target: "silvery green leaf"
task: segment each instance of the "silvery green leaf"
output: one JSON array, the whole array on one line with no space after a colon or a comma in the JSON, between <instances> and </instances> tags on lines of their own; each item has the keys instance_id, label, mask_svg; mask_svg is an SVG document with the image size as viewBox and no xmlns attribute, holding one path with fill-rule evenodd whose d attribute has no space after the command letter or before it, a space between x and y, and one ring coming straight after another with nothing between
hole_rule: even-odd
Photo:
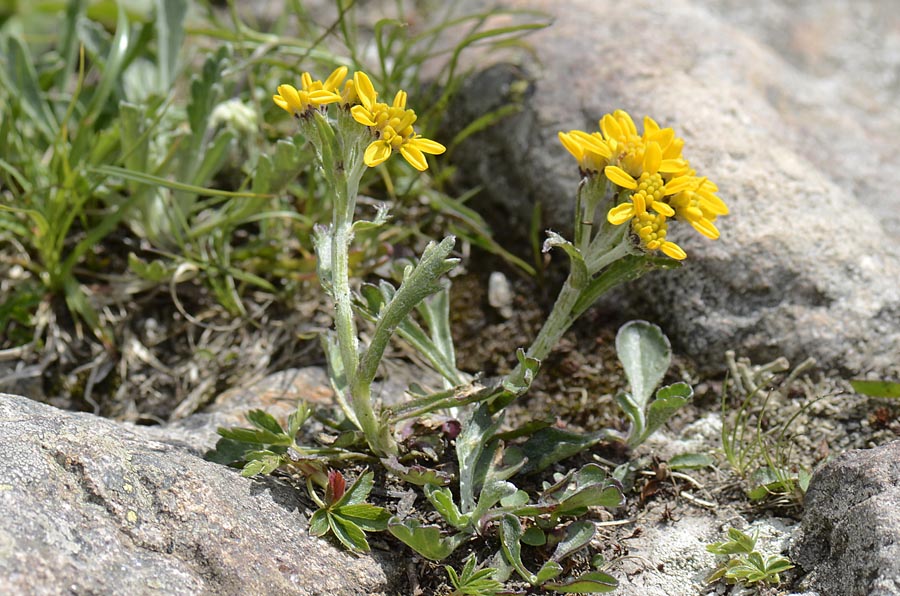
<instances>
[{"instance_id":1,"label":"silvery green leaf","mask_svg":"<svg viewBox=\"0 0 900 596\"><path fill-rule=\"evenodd\" d=\"M157 0L156 4L157 12L155 22L157 38L159 79L164 88L169 88L175 79L178 59L184 37L184 30L183 23L189 6L186 0Z\"/></svg>"},{"instance_id":2,"label":"silvery green leaf","mask_svg":"<svg viewBox=\"0 0 900 596\"><path fill-rule=\"evenodd\" d=\"M360 361L357 377L360 383L370 383L374 378L385 348L394 332L420 302L430 295L441 290L440 277L451 270L458 263L458 259L447 258L455 245L455 237L449 236L439 243L430 243L426 248L420 260L409 273L405 274L402 284L379 316L369 346Z\"/></svg>"},{"instance_id":3,"label":"silvery green leaf","mask_svg":"<svg viewBox=\"0 0 900 596\"><path fill-rule=\"evenodd\" d=\"M502 550L508 562L514 567L521 577L534 586L538 579L536 575L531 573L524 565L521 558L521 546L520 542L523 532L519 519L515 515L507 514L501 518L499 527Z\"/></svg>"},{"instance_id":4,"label":"silvery green leaf","mask_svg":"<svg viewBox=\"0 0 900 596\"><path fill-rule=\"evenodd\" d=\"M450 327L450 306L449 293L450 281L445 279L440 281L442 289L420 303L417 309L429 331L430 343L434 348L434 352L430 352L424 354L443 375L451 385L459 385L463 383L463 378L456 369L456 360L455 349Z\"/></svg>"},{"instance_id":5,"label":"silvery green leaf","mask_svg":"<svg viewBox=\"0 0 900 596\"><path fill-rule=\"evenodd\" d=\"M320 337L328 368L329 379L336 395L336 399L344 406L346 405L346 397L349 393L349 387L336 335L332 332L322 333ZM345 406L344 411L350 411Z\"/></svg>"},{"instance_id":6,"label":"silvery green leaf","mask_svg":"<svg viewBox=\"0 0 900 596\"><path fill-rule=\"evenodd\" d=\"M541 361L532 357L528 357L523 349L519 348L516 353L520 365L516 368L517 373L514 377L512 374L505 376L501 384L503 389L516 397L522 394L529 389L540 367Z\"/></svg>"},{"instance_id":7,"label":"silvery green leaf","mask_svg":"<svg viewBox=\"0 0 900 596\"><path fill-rule=\"evenodd\" d=\"M420 486L425 486L429 485L442 486L449 484L450 480L450 476L448 473L430 468L417 464L408 466L401 464L395 454L380 460L383 466L395 475L407 482Z\"/></svg>"},{"instance_id":8,"label":"silvery green leaf","mask_svg":"<svg viewBox=\"0 0 900 596\"><path fill-rule=\"evenodd\" d=\"M586 573L576 578L560 582L548 582L542 587L562 593L573 593L582 594L603 593L612 592L618 587L618 583L616 579L608 574L598 571Z\"/></svg>"},{"instance_id":9,"label":"silvery green leaf","mask_svg":"<svg viewBox=\"0 0 900 596\"><path fill-rule=\"evenodd\" d=\"M536 575L536 583L542 584L559 576L563 570L562 566L557 562L553 560L547 560L542 566Z\"/></svg>"},{"instance_id":10,"label":"silvery green leaf","mask_svg":"<svg viewBox=\"0 0 900 596\"><path fill-rule=\"evenodd\" d=\"M521 541L530 546L544 546L547 542L547 537L544 531L539 526L532 526L524 531Z\"/></svg>"},{"instance_id":11,"label":"silvery green leaf","mask_svg":"<svg viewBox=\"0 0 900 596\"><path fill-rule=\"evenodd\" d=\"M509 482L494 480L486 483L482 489L479 496L477 505L472 514L472 518L476 520L480 519L489 509L504 499L516 494L518 490L516 486Z\"/></svg>"},{"instance_id":12,"label":"silvery green leaf","mask_svg":"<svg viewBox=\"0 0 900 596\"><path fill-rule=\"evenodd\" d=\"M673 470L694 469L700 469L715 465L715 458L711 455L707 453L683 453L671 457L668 462L668 467Z\"/></svg>"},{"instance_id":13,"label":"silvery green leaf","mask_svg":"<svg viewBox=\"0 0 900 596\"><path fill-rule=\"evenodd\" d=\"M588 544L594 536L596 529L592 522L584 520L580 520L571 523L566 529L566 536L557 546L552 557L553 561L561 561Z\"/></svg>"},{"instance_id":14,"label":"silvery green leaf","mask_svg":"<svg viewBox=\"0 0 900 596\"><path fill-rule=\"evenodd\" d=\"M471 512L475 507L475 491L477 487L476 469L488 439L499 429L501 418L492 422L487 405L483 403L475 408L468 419L464 421L462 430L456 441L456 448L459 465L460 500L461 510L465 513Z\"/></svg>"},{"instance_id":15,"label":"silvery green leaf","mask_svg":"<svg viewBox=\"0 0 900 596\"><path fill-rule=\"evenodd\" d=\"M354 234L364 231L378 228L385 224L389 219L389 213L390 207L386 204L378 204L376 207L376 215L374 219L370 221L366 220L358 220L353 223L351 229Z\"/></svg>"},{"instance_id":16,"label":"silvery green leaf","mask_svg":"<svg viewBox=\"0 0 900 596\"><path fill-rule=\"evenodd\" d=\"M637 446L659 428L679 409L690 401L693 395L693 389L685 383L677 383L660 389L657 393L656 398L652 401L647 409L645 427L641 437L634 437L634 443L630 438L629 443L632 447Z\"/></svg>"},{"instance_id":17,"label":"silvery green leaf","mask_svg":"<svg viewBox=\"0 0 900 596\"><path fill-rule=\"evenodd\" d=\"M616 402L630 420L631 425L628 442L630 445L634 439L639 444L645 435L645 430L646 424L644 408L636 402L630 394L620 394L615 397Z\"/></svg>"},{"instance_id":18,"label":"silvery green leaf","mask_svg":"<svg viewBox=\"0 0 900 596\"><path fill-rule=\"evenodd\" d=\"M446 558L461 544L467 540L468 536L464 534L458 534L447 536L443 536L439 527L432 525L424 525L413 519L401 521L396 516L388 522L388 529L392 535L426 558L437 561Z\"/></svg>"},{"instance_id":19,"label":"silvery green leaf","mask_svg":"<svg viewBox=\"0 0 900 596\"><path fill-rule=\"evenodd\" d=\"M671 348L668 340L659 327L644 321L631 321L622 326L617 334L616 341L617 354L623 366L631 387L631 396L639 408L644 409L649 401L655 389L662 380L669 367L671 358Z\"/></svg>"},{"instance_id":20,"label":"silvery green leaf","mask_svg":"<svg viewBox=\"0 0 900 596\"><path fill-rule=\"evenodd\" d=\"M448 488L440 488L433 485L425 485L425 495L434 507L437 512L442 516L447 523L457 529L463 530L470 526L470 515L462 515L455 503L452 494Z\"/></svg>"},{"instance_id":21,"label":"silvery green leaf","mask_svg":"<svg viewBox=\"0 0 900 596\"><path fill-rule=\"evenodd\" d=\"M575 433L551 427L538 430L521 446L522 452L527 461L523 468L524 472L542 471L554 463L575 455L609 438L609 434L606 430L593 433Z\"/></svg>"},{"instance_id":22,"label":"silvery green leaf","mask_svg":"<svg viewBox=\"0 0 900 596\"><path fill-rule=\"evenodd\" d=\"M547 230L547 238L544 243L542 249L543 252L548 252L553 248L561 248L569 258L571 268L575 278L587 284L589 277L587 267L583 256L581 252L577 247L557 233L551 230Z\"/></svg>"}]
</instances>

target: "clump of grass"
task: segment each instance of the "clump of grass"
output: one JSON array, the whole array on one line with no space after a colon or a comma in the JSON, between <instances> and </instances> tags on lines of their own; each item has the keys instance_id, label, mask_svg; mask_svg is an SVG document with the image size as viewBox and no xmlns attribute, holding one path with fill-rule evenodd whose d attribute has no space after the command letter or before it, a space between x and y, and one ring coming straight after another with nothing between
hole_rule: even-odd
<instances>
[{"instance_id":1,"label":"clump of grass","mask_svg":"<svg viewBox=\"0 0 900 596\"><path fill-rule=\"evenodd\" d=\"M258 22L234 1L220 6L175 0L139 7L72 0L63 12L47 7L12 7L0 15L0 260L5 272L0 311L1 349L12 349L21 358L16 370L0 375L7 388L25 378L59 375L47 388L96 400L106 378L115 370L115 401L140 393L155 405L93 407L110 415L127 410L127 417L158 416L167 392L182 403L177 415L189 414L222 387L222 373L242 360L231 358L207 371L208 354L246 343L233 329L248 323L273 340L267 358L243 365L259 375L259 362L282 362L298 340L308 342L317 323L300 320L296 333L264 333L263 328L278 319L297 320L296 308L315 291L316 265L312 244L313 226L329 217L331 204L304 138L283 133L291 123L276 116L269 89L306 71L372 59L378 80L400 80L412 91L426 93L431 107L418 123L430 132L438 129L445 105L462 81L459 57L468 48L517 44L523 35L547 22L535 19L515 26L493 27L487 13L457 17L449 11L427 28L410 26L401 18L411 7L398 3L396 16L365 27L354 2L337 2L334 20L319 22L296 1L269 23ZM485 221L465 204L475 192L455 198L446 190L451 168L433 177L415 177L390 164L362 180L361 209L383 201L394 205L395 220L382 228L360 231L350 261L355 276L383 267L398 246L419 245L436 229L453 229L469 241L531 270L494 240ZM94 383L63 380L86 359L95 364ZM159 329L150 334L126 332L148 315ZM195 363L190 374L176 373L184 359ZM424 80L425 64L442 63Z\"/></svg>"}]
</instances>

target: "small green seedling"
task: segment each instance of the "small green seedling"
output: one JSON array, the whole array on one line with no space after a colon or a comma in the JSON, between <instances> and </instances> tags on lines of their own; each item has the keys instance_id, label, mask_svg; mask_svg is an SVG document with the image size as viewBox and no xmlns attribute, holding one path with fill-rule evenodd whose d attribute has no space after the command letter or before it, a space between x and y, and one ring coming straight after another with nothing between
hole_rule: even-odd
<instances>
[{"instance_id":1,"label":"small green seedling","mask_svg":"<svg viewBox=\"0 0 900 596\"><path fill-rule=\"evenodd\" d=\"M878 381L858 379L860 380L850 380L851 387L858 393L872 397L891 399L895 399L900 398L900 383L883 380Z\"/></svg>"},{"instance_id":2,"label":"small green seedling","mask_svg":"<svg viewBox=\"0 0 900 596\"><path fill-rule=\"evenodd\" d=\"M763 583L775 585L781 583L780 574L794 567L790 560L780 555L772 555L766 556L756 550L757 534L751 536L735 528L728 528L727 533L729 540L711 544L706 547L708 552L728 557L707 579L708 584L724 579L728 583L740 583L748 585Z\"/></svg>"},{"instance_id":3,"label":"small green seedling","mask_svg":"<svg viewBox=\"0 0 900 596\"><path fill-rule=\"evenodd\" d=\"M374 474L369 470L360 475L348 490L346 486L346 478L338 471L330 469L324 499L319 497L312 485L312 481L308 479L307 486L310 496L321 507L311 516L309 530L312 535L323 536L330 531L349 549L356 552L368 552L370 548L365 535L366 530L372 532L385 530L390 516L386 509L364 502L373 488Z\"/></svg>"},{"instance_id":4,"label":"small green seedling","mask_svg":"<svg viewBox=\"0 0 900 596\"><path fill-rule=\"evenodd\" d=\"M498 570L490 567L476 569L477 565L476 557L473 553L466 560L463 568L459 574L450 566L444 566L454 591L449 596L496 596L503 588L503 584L492 577Z\"/></svg>"},{"instance_id":5,"label":"small green seedling","mask_svg":"<svg viewBox=\"0 0 900 596\"><path fill-rule=\"evenodd\" d=\"M631 391L617 396L616 401L631 421L632 425L625 442L633 449L642 443L680 408L693 398L693 388L682 382L660 388L651 399L669 367L671 359L670 343L659 327L644 321L631 321L621 327L616 338L616 350L630 384Z\"/></svg>"}]
</instances>

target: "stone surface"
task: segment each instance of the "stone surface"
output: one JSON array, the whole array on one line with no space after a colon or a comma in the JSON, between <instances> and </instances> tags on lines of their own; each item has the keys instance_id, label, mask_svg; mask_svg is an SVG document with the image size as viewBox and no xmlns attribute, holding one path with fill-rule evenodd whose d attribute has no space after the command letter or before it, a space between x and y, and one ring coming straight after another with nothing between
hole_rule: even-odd
<instances>
[{"instance_id":1,"label":"stone surface","mask_svg":"<svg viewBox=\"0 0 900 596\"><path fill-rule=\"evenodd\" d=\"M236 471L205 461L180 445L162 441L161 432L116 423L86 414L64 412L22 397L0 394L0 510L4 522L0 528L0 593L29 595L72 594L136 595L151 594L275 594L317 596L395 594L390 583L398 571L389 554L355 557L325 541L309 537L296 491L270 478L260 481L241 478Z\"/></svg>"},{"instance_id":2,"label":"stone surface","mask_svg":"<svg viewBox=\"0 0 900 596\"><path fill-rule=\"evenodd\" d=\"M690 254L685 268L654 273L615 296L616 307L659 322L683 352L699 359L706 368L722 368L724 350L734 347L758 362L784 355L796 363L810 356L844 373L874 370L887 375L900 367L900 254L895 239L900 219L900 169L894 167L900 135L900 69L900 18L891 0L763 2L692 0L616 2L612 0L511 0L506 7L539 9L553 15L553 25L527 38L536 59L516 67L496 66L469 82L450 120L463 123L513 100L521 102L521 111L470 139L450 156L483 189L480 206L502 210L503 230L527 230L533 202L542 201L547 225L559 229L567 227L577 175L574 162L557 140L557 130L595 130L600 115L622 107L637 118L648 113L686 139L685 154L700 173L716 181L733 213L721 221L722 239L711 243L684 225L672 228L672 235ZM499 60L493 55L480 57L480 66Z\"/></svg>"},{"instance_id":3,"label":"stone surface","mask_svg":"<svg viewBox=\"0 0 900 596\"><path fill-rule=\"evenodd\" d=\"M807 494L805 514L791 551L793 560L809 573L803 583L823 594L840 594L846 596L892 596L900 593L900 440L871 450L854 450L842 454L815 472Z\"/></svg>"},{"instance_id":4,"label":"stone surface","mask_svg":"<svg viewBox=\"0 0 900 596\"><path fill-rule=\"evenodd\" d=\"M726 539L726 532L729 527L735 527L751 535L758 534L757 550L767 557L785 551L795 524L778 518L759 520L750 524L731 508L720 508L715 511L703 511L688 507L676 507L671 520L663 523L640 523L640 535L627 541L629 557L621 561L621 569L615 574L621 583L615 593L619 596L712 596L718 594L746 595L759 593L755 591L745 592L727 588L720 581L712 585L707 584L706 579L724 559L708 552L706 545ZM658 517L663 506L653 505L643 513L649 517Z\"/></svg>"}]
</instances>

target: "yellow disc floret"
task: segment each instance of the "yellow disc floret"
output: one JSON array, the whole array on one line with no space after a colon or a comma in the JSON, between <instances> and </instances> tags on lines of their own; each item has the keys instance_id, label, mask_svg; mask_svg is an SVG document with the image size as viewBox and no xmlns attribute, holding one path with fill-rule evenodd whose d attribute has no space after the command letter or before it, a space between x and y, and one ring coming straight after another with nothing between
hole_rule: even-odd
<instances>
[{"instance_id":1,"label":"yellow disc floret","mask_svg":"<svg viewBox=\"0 0 900 596\"><path fill-rule=\"evenodd\" d=\"M659 250L671 258L678 260L686 259L686 254L682 248L673 242L666 240L667 230L667 224L665 216L658 214L652 214L645 211L635 216L632 221L632 229L639 238L643 247L649 251Z\"/></svg>"}]
</instances>

